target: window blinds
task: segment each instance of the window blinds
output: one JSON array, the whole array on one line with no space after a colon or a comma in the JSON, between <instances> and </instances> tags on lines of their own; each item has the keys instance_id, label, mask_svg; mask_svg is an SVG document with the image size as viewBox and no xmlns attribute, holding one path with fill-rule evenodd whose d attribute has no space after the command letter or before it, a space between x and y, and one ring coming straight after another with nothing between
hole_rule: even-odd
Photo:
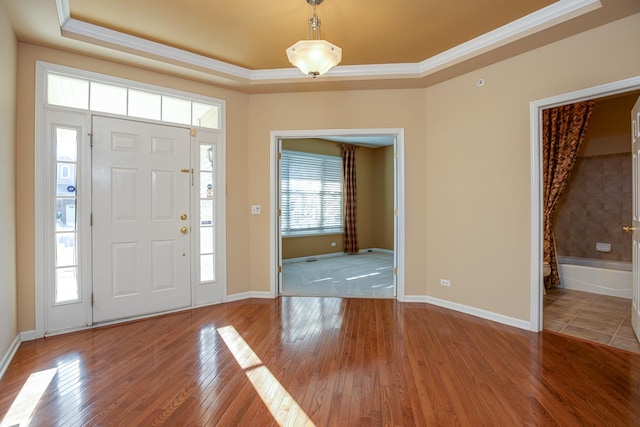
<instances>
[{"instance_id":1,"label":"window blinds","mask_svg":"<svg viewBox=\"0 0 640 427\"><path fill-rule=\"evenodd\" d=\"M342 233L342 161L340 157L318 155L291 151L283 151L281 162L281 230L284 235L291 234Z\"/></svg>"}]
</instances>

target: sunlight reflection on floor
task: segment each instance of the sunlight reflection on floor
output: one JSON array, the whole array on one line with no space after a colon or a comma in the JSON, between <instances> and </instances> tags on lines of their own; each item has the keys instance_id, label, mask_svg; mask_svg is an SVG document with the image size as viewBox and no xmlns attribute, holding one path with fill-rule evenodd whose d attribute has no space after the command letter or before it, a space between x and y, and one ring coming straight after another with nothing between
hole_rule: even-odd
<instances>
[{"instance_id":1,"label":"sunlight reflection on floor","mask_svg":"<svg viewBox=\"0 0 640 427\"><path fill-rule=\"evenodd\" d=\"M31 374L25 383L17 396L13 402L8 412L0 424L0 427L17 426L27 426L34 411L37 405L45 391L57 372L57 367L52 369L36 372Z\"/></svg>"},{"instance_id":2,"label":"sunlight reflection on floor","mask_svg":"<svg viewBox=\"0 0 640 427\"><path fill-rule=\"evenodd\" d=\"M218 332L247 376L250 381L278 424L282 426L294 425L309 426L315 425L297 403L263 363L232 325L226 327L218 328Z\"/></svg>"}]
</instances>

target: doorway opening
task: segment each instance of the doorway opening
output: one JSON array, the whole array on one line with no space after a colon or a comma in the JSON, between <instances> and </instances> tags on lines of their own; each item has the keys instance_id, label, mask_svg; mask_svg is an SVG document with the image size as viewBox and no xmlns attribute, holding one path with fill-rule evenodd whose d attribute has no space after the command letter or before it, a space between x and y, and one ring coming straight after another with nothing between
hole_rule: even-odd
<instances>
[{"instance_id":1,"label":"doorway opening","mask_svg":"<svg viewBox=\"0 0 640 427\"><path fill-rule=\"evenodd\" d=\"M531 188L532 200L532 214L531 239L532 243L531 296L531 330L537 332L542 330L545 326L543 322L544 316L543 310L546 302L558 296L557 294L544 295L543 270L542 228L543 224L542 205L543 192L542 187L542 111L548 108L593 99L607 100L628 93L640 90L640 77L629 79L554 97L534 102L530 104L531 120L531 138L532 182ZM592 300L583 298L582 303L588 305ZM626 117L630 117L630 111L626 111ZM630 147L631 142L627 140L627 146ZM633 287L637 287L635 280ZM586 297L591 297L587 293Z\"/></svg>"},{"instance_id":2,"label":"doorway opening","mask_svg":"<svg viewBox=\"0 0 640 427\"><path fill-rule=\"evenodd\" d=\"M640 95L639 90L626 93L595 99L593 110L573 168L553 214L552 224L558 262L559 282L547 288L543 301L543 329L640 353L640 346L631 326L632 286L632 241L630 233L623 231L624 226L630 226L632 218L632 163L630 111ZM552 281L551 275L544 280Z\"/></svg>"},{"instance_id":3,"label":"doorway opening","mask_svg":"<svg viewBox=\"0 0 640 427\"><path fill-rule=\"evenodd\" d=\"M38 62L36 70L35 209L35 338L87 328L99 324L221 302L226 299L225 220L225 176L224 101L56 65ZM140 230L145 230L140 240L133 235ZM114 303L109 308L105 304L108 299ZM117 222L119 230L109 228Z\"/></svg>"},{"instance_id":4,"label":"doorway opening","mask_svg":"<svg viewBox=\"0 0 640 427\"><path fill-rule=\"evenodd\" d=\"M403 129L367 129L363 130L279 131L271 134L272 169L271 257L272 267L271 296L285 295L390 298L404 299L404 212ZM341 152L344 145L355 146L358 249L346 255L344 243L344 202ZM319 193L324 188L329 194Z\"/></svg>"}]
</instances>

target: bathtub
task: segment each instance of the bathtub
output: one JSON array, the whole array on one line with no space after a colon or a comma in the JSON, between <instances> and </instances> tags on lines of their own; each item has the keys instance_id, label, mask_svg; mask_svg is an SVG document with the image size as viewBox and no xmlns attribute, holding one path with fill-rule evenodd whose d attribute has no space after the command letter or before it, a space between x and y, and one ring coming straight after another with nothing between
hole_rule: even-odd
<instances>
[{"instance_id":1,"label":"bathtub","mask_svg":"<svg viewBox=\"0 0 640 427\"><path fill-rule=\"evenodd\" d=\"M559 271L561 286L565 288L625 298L632 299L632 264L629 262L622 262L570 257L558 257Z\"/></svg>"}]
</instances>

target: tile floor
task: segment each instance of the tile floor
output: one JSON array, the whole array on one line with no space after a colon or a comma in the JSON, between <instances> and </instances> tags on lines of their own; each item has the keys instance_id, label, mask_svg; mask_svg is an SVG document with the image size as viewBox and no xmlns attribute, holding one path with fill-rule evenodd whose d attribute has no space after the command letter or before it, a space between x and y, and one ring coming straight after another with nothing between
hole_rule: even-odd
<instances>
[{"instance_id":1,"label":"tile floor","mask_svg":"<svg viewBox=\"0 0 640 427\"><path fill-rule=\"evenodd\" d=\"M393 254L378 252L366 252L360 254L321 258L311 262L303 261L288 263L283 263L282 280L282 295L309 296L365 297L372 298L395 298L395 292L393 281Z\"/></svg>"},{"instance_id":2,"label":"tile floor","mask_svg":"<svg viewBox=\"0 0 640 427\"><path fill-rule=\"evenodd\" d=\"M631 300L622 298L559 288L548 289L544 299L544 309L543 313L544 329L619 348L634 352L640 353L640 345L631 326Z\"/></svg>"}]
</instances>

